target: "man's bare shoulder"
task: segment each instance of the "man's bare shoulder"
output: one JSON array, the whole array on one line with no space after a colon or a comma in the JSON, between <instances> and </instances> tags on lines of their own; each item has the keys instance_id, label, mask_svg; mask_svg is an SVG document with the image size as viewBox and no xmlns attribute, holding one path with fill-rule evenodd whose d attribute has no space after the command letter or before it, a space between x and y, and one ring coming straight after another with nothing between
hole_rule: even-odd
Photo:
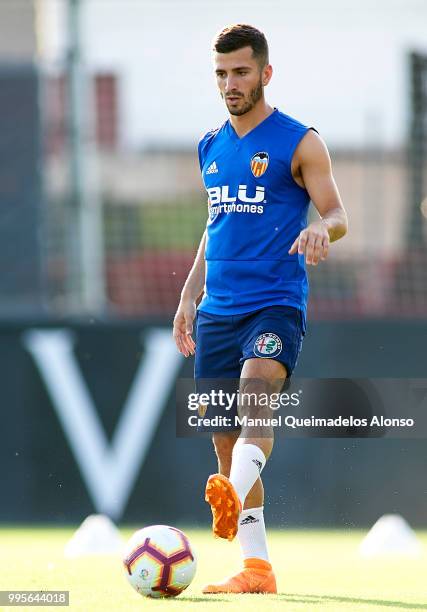
<instances>
[{"instance_id":1,"label":"man's bare shoulder","mask_svg":"<svg viewBox=\"0 0 427 612\"><path fill-rule=\"evenodd\" d=\"M326 144L320 135L315 130L309 129L298 145L295 152L293 160L297 165L301 165L301 163L311 160L312 161L325 159L329 159L329 153Z\"/></svg>"},{"instance_id":2,"label":"man's bare shoulder","mask_svg":"<svg viewBox=\"0 0 427 612\"><path fill-rule=\"evenodd\" d=\"M318 169L328 173L331 169L331 162L328 150L324 141L318 133L312 129L309 129L298 145L293 156L291 166L291 171L294 179L301 188L306 188L303 177L303 170L309 167Z\"/></svg>"}]
</instances>

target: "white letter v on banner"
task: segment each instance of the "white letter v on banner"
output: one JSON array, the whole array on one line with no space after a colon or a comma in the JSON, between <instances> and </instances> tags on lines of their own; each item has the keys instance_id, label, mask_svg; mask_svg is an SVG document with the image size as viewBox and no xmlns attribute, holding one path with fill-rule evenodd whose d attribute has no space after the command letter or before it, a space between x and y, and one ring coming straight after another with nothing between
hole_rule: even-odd
<instances>
[{"instance_id":1,"label":"white letter v on banner","mask_svg":"<svg viewBox=\"0 0 427 612\"><path fill-rule=\"evenodd\" d=\"M24 333L24 344L32 355L39 369L88 489L96 510L107 514L116 520L120 519L132 490L140 468L144 461L177 373L182 358L176 349L169 330L154 328L145 335L146 353L141 361L110 445L77 363L73 350L73 333L66 330L32 330Z\"/></svg>"}]
</instances>

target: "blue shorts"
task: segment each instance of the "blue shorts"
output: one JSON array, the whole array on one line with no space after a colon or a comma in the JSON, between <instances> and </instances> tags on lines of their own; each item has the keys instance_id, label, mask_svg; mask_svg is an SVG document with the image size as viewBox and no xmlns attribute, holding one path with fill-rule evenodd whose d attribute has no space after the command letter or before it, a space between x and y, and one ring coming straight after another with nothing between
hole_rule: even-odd
<instances>
[{"instance_id":1,"label":"blue shorts","mask_svg":"<svg viewBox=\"0 0 427 612\"><path fill-rule=\"evenodd\" d=\"M201 311L197 311L196 332L195 374L197 393L209 392L209 379L222 379L221 386L224 386L224 379L234 379L233 384L240 376L244 360L258 357L274 359L286 366L287 376L290 377L295 367L301 349L306 326L304 313L295 307L277 305L244 314L234 315L216 315ZM226 413L233 418L237 411L237 405ZM212 417L211 407L208 407L204 417ZM198 428L203 431L224 431L216 428L208 429Z\"/></svg>"}]
</instances>

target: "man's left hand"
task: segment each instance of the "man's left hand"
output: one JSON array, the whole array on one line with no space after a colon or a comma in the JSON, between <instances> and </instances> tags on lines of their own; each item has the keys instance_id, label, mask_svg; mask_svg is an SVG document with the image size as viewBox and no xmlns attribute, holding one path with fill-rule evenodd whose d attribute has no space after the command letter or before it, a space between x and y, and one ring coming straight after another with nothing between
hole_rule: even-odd
<instances>
[{"instance_id":1,"label":"man's left hand","mask_svg":"<svg viewBox=\"0 0 427 612\"><path fill-rule=\"evenodd\" d=\"M307 265L317 265L321 260L325 260L328 254L330 239L327 224L323 219L312 223L305 229L301 232L292 245L289 251L290 255L297 253L301 255L305 254L305 260Z\"/></svg>"}]
</instances>

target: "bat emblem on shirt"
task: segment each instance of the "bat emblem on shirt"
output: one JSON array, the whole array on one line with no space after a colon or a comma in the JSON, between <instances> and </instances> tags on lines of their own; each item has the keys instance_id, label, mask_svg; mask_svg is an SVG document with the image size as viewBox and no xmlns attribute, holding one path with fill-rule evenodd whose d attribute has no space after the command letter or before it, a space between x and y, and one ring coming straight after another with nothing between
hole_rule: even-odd
<instances>
[{"instance_id":1,"label":"bat emblem on shirt","mask_svg":"<svg viewBox=\"0 0 427 612\"><path fill-rule=\"evenodd\" d=\"M259 178L266 172L269 162L269 156L267 152L258 152L252 156L250 164L252 173L255 178Z\"/></svg>"}]
</instances>

